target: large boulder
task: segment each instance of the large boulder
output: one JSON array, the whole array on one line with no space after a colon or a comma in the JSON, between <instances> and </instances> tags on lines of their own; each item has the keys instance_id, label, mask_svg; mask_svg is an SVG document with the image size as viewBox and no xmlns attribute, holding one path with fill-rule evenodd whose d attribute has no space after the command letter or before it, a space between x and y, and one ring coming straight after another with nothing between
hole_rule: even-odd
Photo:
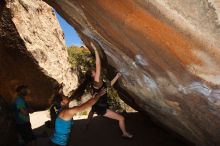
<instances>
[{"instance_id":1,"label":"large boulder","mask_svg":"<svg viewBox=\"0 0 220 146\"><path fill-rule=\"evenodd\" d=\"M54 12L52 8L44 2L40 0L1 0L0 3L0 95L4 95L0 99L0 111L1 115L0 122L0 132L1 136L0 141L1 146L17 145L17 136L10 106L16 96L15 90L18 85L25 84L29 86L31 90L31 94L28 100L33 109L38 110L48 108L49 106L48 100L54 92L57 92L59 86L63 83L63 90L64 94L68 95L70 91L77 87L77 78L72 70L68 60L68 56L64 41L63 34Z\"/></svg>"},{"instance_id":2,"label":"large boulder","mask_svg":"<svg viewBox=\"0 0 220 146\"><path fill-rule=\"evenodd\" d=\"M57 19L54 10L47 4L40 0L6 0L1 2L0 17L0 67L0 93L5 97L7 97L7 101L12 101L15 96L15 88L20 84L27 84L31 90L31 96L28 101L33 107L40 108L45 108L48 104L48 100L57 89L58 84L63 83L64 87L63 91L66 95L77 86L77 76L74 74L68 61L68 56L64 41L64 36Z\"/></svg>"},{"instance_id":3,"label":"large boulder","mask_svg":"<svg viewBox=\"0 0 220 146\"><path fill-rule=\"evenodd\" d=\"M124 98L128 102L142 111L149 114L166 126L193 142L201 146L209 146L220 145L220 56L220 40L220 2L212 0L113 0L64 0L60 1L44 0L49 4L55 8L71 25L75 27L82 39L89 48L89 41L94 41L99 48L104 51L103 57L106 55L108 63L103 66L107 67L110 65L122 73L122 78L120 82L120 90L123 91L123 95L131 95Z\"/></svg>"}]
</instances>

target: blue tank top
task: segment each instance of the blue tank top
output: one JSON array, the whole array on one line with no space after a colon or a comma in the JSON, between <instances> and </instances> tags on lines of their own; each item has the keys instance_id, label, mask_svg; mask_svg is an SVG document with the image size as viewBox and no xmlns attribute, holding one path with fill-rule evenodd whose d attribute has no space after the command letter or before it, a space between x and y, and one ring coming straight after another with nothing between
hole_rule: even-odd
<instances>
[{"instance_id":1,"label":"blue tank top","mask_svg":"<svg viewBox=\"0 0 220 146\"><path fill-rule=\"evenodd\" d=\"M62 119L58 116L56 119L55 124L55 131L52 137L51 136L51 141L56 144L64 146L66 146L70 135L71 129L71 125L73 124L73 120L72 119L67 121Z\"/></svg>"}]
</instances>

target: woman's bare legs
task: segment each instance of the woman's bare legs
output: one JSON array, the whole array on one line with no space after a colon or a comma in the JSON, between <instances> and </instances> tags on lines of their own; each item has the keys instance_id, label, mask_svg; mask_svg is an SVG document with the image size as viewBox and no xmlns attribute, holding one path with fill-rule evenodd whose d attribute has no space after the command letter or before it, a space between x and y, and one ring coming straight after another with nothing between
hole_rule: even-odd
<instances>
[{"instance_id":1,"label":"woman's bare legs","mask_svg":"<svg viewBox=\"0 0 220 146\"><path fill-rule=\"evenodd\" d=\"M115 112L108 109L107 108L106 114L104 116L109 118L112 119L117 120L119 122L119 126L123 134L123 136L130 138L131 138L134 136L132 135L128 132L127 131L125 125L125 118L121 115Z\"/></svg>"}]
</instances>

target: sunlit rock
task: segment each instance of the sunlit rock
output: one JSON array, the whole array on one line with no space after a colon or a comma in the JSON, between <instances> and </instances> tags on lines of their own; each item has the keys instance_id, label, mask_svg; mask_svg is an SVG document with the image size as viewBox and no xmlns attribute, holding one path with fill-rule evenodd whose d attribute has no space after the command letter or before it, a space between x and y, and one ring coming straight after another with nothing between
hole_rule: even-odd
<instances>
[{"instance_id":1,"label":"sunlit rock","mask_svg":"<svg viewBox=\"0 0 220 146\"><path fill-rule=\"evenodd\" d=\"M40 0L35 1L27 0L15 0L13 1L7 0L5 1L1 1L1 6L0 39L0 67L0 93L6 97L7 97L8 101L12 101L12 99L15 95L14 91L17 85L22 84L27 84L31 90L31 96L29 99L29 103L38 108L48 106L48 100L55 91L57 85L63 83L64 87L64 92L67 96L70 91L77 87L77 78L72 70L68 60L68 56L64 41L64 36L54 12L52 8L44 2Z\"/></svg>"}]
</instances>

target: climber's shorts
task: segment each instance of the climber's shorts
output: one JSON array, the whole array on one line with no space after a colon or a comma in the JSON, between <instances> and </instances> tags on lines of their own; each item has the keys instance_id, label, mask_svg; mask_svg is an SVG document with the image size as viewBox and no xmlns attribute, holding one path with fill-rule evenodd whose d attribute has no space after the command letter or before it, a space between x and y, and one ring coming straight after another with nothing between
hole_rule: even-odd
<instances>
[{"instance_id":1,"label":"climber's shorts","mask_svg":"<svg viewBox=\"0 0 220 146\"><path fill-rule=\"evenodd\" d=\"M32 141L36 139L36 138L33 133L31 126L31 123L29 122L25 122L27 123L19 124L16 125L17 129L17 130L22 138L26 144L27 144Z\"/></svg>"},{"instance_id":2,"label":"climber's shorts","mask_svg":"<svg viewBox=\"0 0 220 146\"><path fill-rule=\"evenodd\" d=\"M106 114L108 107L107 106L103 107L95 105L93 106L92 107L92 111L96 113L97 115L102 116Z\"/></svg>"}]
</instances>

